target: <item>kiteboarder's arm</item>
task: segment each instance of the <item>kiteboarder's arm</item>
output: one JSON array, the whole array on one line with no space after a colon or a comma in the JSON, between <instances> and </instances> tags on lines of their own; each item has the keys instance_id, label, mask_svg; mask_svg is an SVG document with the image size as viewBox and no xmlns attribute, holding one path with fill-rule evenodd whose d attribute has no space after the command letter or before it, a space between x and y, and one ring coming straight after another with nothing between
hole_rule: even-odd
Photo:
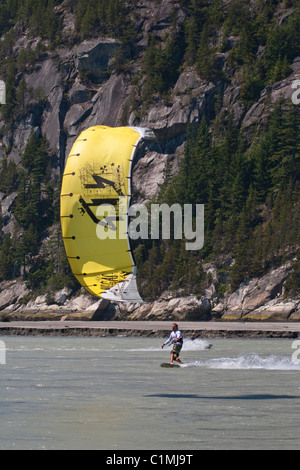
<instances>
[{"instance_id":1,"label":"kiteboarder's arm","mask_svg":"<svg viewBox=\"0 0 300 470\"><path fill-rule=\"evenodd\" d=\"M167 345L173 341L173 338L172 333L171 333L168 339L162 344L161 348L163 349L165 345Z\"/></svg>"}]
</instances>

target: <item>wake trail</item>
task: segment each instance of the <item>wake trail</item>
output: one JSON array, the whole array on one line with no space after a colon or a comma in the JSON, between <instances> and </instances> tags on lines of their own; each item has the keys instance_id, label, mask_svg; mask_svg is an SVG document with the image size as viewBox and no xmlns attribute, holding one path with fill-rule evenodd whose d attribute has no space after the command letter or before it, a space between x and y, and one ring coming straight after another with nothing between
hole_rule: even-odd
<instances>
[{"instance_id":1,"label":"wake trail","mask_svg":"<svg viewBox=\"0 0 300 470\"><path fill-rule=\"evenodd\" d=\"M206 369L224 369L249 370L253 369L276 370L300 370L300 364L293 363L290 357L286 356L281 357L275 355L271 355L264 357L260 356L255 353L237 356L239 357L227 357L213 358L202 361L198 360L184 364L180 367L196 367Z\"/></svg>"}]
</instances>

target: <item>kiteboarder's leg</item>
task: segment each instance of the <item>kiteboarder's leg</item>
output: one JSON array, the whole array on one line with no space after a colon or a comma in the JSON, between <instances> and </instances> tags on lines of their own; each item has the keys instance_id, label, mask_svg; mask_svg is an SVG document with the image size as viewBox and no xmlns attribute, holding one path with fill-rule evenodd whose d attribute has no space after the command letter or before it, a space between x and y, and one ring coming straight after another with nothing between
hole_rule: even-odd
<instances>
[{"instance_id":1,"label":"kiteboarder's leg","mask_svg":"<svg viewBox=\"0 0 300 470\"><path fill-rule=\"evenodd\" d=\"M170 354L170 364L173 364L174 356L174 354L173 349Z\"/></svg>"},{"instance_id":2,"label":"kiteboarder's leg","mask_svg":"<svg viewBox=\"0 0 300 470\"><path fill-rule=\"evenodd\" d=\"M176 362L181 363L183 362L179 359L179 354L181 350L182 346L181 344L174 344L172 351L171 350L170 364L173 364L174 358Z\"/></svg>"}]
</instances>

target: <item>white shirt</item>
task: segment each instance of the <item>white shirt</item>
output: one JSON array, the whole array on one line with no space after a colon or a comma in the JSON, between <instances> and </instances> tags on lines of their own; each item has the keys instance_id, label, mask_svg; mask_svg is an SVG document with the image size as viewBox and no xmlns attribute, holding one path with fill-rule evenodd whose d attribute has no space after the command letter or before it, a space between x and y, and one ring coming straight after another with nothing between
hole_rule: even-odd
<instances>
[{"instance_id":1,"label":"white shirt","mask_svg":"<svg viewBox=\"0 0 300 470\"><path fill-rule=\"evenodd\" d=\"M172 331L169 337L164 343L164 345L166 345L170 343L175 339L177 339L182 338L182 334L180 330L176 330L178 331ZM179 343L183 342L182 341L182 340L178 342ZM176 342L177 344L177 341Z\"/></svg>"}]
</instances>

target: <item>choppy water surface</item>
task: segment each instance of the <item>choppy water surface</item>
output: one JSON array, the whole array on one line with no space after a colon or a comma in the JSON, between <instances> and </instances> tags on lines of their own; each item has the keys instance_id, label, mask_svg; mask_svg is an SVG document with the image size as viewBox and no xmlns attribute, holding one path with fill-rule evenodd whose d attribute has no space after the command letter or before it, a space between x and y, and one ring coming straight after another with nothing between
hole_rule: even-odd
<instances>
[{"instance_id":1,"label":"choppy water surface","mask_svg":"<svg viewBox=\"0 0 300 470\"><path fill-rule=\"evenodd\" d=\"M22 337L1 337L6 347L6 364L0 364L0 449L74 449L139 450L164 449L168 450L237 449L297 449L300 445L300 365L292 363L292 340L212 339L213 348L207 349L207 340L185 341L181 356L185 363L183 367L170 369L161 368L160 363L169 360L169 350L160 348L163 339L155 338Z\"/></svg>"}]
</instances>

